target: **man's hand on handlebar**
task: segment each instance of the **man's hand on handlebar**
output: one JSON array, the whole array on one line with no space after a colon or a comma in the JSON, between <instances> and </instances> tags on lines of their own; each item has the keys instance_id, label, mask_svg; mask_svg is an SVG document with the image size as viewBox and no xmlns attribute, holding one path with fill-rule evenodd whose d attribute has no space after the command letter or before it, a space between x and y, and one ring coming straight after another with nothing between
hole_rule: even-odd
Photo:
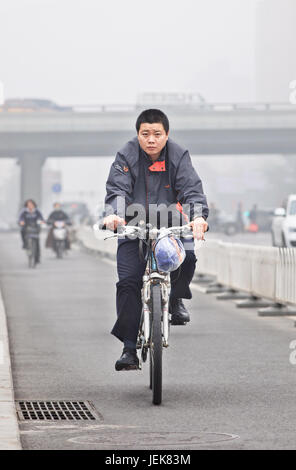
<instances>
[{"instance_id":1,"label":"man's hand on handlebar","mask_svg":"<svg viewBox=\"0 0 296 470\"><path fill-rule=\"evenodd\" d=\"M193 236L196 240L205 240L204 233L207 231L208 227L208 223L205 221L203 217L197 217L191 222L190 223L191 228L192 226Z\"/></svg>"},{"instance_id":2,"label":"man's hand on handlebar","mask_svg":"<svg viewBox=\"0 0 296 470\"><path fill-rule=\"evenodd\" d=\"M116 215L112 214L104 218L103 223L106 227L108 229L112 231L115 231L119 225L126 225L126 221L122 218Z\"/></svg>"}]
</instances>

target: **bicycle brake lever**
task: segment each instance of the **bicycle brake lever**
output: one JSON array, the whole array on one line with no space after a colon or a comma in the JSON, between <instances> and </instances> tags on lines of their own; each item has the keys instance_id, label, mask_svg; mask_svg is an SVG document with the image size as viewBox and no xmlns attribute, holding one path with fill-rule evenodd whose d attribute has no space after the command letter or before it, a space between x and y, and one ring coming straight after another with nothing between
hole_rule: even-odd
<instances>
[{"instance_id":1,"label":"bicycle brake lever","mask_svg":"<svg viewBox=\"0 0 296 470\"><path fill-rule=\"evenodd\" d=\"M111 238L115 238L118 236L116 235L111 235L109 236L104 238L104 241Z\"/></svg>"}]
</instances>

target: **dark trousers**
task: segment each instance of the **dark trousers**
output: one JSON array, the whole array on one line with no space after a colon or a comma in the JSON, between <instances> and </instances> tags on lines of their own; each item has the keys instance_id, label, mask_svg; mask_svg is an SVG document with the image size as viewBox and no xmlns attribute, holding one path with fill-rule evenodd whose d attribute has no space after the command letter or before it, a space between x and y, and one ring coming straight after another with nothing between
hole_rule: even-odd
<instances>
[{"instance_id":1,"label":"dark trousers","mask_svg":"<svg viewBox=\"0 0 296 470\"><path fill-rule=\"evenodd\" d=\"M25 233L25 229L23 226L20 231L21 235L22 243L23 243L23 247L27 246L26 245Z\"/></svg>"},{"instance_id":2,"label":"dark trousers","mask_svg":"<svg viewBox=\"0 0 296 470\"><path fill-rule=\"evenodd\" d=\"M133 240L123 239L118 241L117 260L117 270L119 280L116 285L117 289L116 298L117 320L111 332L115 336L122 341L128 340L136 343L142 308L141 292L142 284L142 278L147 264L139 258L139 240ZM194 274L196 262L192 241L191 240L189 246L187 240L184 244L186 249L186 256L184 261L179 269L171 273L171 298L180 298L191 299L192 295L189 286Z\"/></svg>"}]
</instances>

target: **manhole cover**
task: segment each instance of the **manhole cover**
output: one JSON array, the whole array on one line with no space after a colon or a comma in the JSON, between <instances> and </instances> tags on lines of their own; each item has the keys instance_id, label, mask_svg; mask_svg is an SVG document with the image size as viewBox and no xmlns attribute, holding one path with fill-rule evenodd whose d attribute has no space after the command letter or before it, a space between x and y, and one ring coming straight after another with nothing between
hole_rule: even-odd
<instances>
[{"instance_id":1,"label":"manhole cover","mask_svg":"<svg viewBox=\"0 0 296 470\"><path fill-rule=\"evenodd\" d=\"M19 421L30 420L54 421L63 420L97 420L99 417L92 403L85 401L16 401L16 409Z\"/></svg>"},{"instance_id":2,"label":"manhole cover","mask_svg":"<svg viewBox=\"0 0 296 470\"><path fill-rule=\"evenodd\" d=\"M76 444L107 446L123 448L132 447L158 448L175 447L184 447L199 446L215 444L239 439L239 436L234 434L215 432L197 432L193 433L185 432L136 432L136 433L128 431L120 432L108 432L104 431L104 433L93 435L87 435L70 438L69 441Z\"/></svg>"}]
</instances>

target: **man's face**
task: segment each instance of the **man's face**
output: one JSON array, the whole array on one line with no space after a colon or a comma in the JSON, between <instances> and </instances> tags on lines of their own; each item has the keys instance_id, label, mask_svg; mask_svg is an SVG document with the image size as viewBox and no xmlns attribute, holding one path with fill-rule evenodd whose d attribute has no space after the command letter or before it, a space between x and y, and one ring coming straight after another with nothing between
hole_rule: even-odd
<instances>
[{"instance_id":1,"label":"man's face","mask_svg":"<svg viewBox=\"0 0 296 470\"><path fill-rule=\"evenodd\" d=\"M60 204L58 203L57 203L54 205L54 209L57 210L61 209L60 208Z\"/></svg>"},{"instance_id":2,"label":"man's face","mask_svg":"<svg viewBox=\"0 0 296 470\"><path fill-rule=\"evenodd\" d=\"M32 212L35 208L34 204L30 201L28 201L27 206L28 210Z\"/></svg>"},{"instance_id":3,"label":"man's face","mask_svg":"<svg viewBox=\"0 0 296 470\"><path fill-rule=\"evenodd\" d=\"M139 143L141 147L153 160L158 158L168 139L168 133L166 133L162 123L151 123L153 124L146 123L142 123L139 130L138 137Z\"/></svg>"}]
</instances>

